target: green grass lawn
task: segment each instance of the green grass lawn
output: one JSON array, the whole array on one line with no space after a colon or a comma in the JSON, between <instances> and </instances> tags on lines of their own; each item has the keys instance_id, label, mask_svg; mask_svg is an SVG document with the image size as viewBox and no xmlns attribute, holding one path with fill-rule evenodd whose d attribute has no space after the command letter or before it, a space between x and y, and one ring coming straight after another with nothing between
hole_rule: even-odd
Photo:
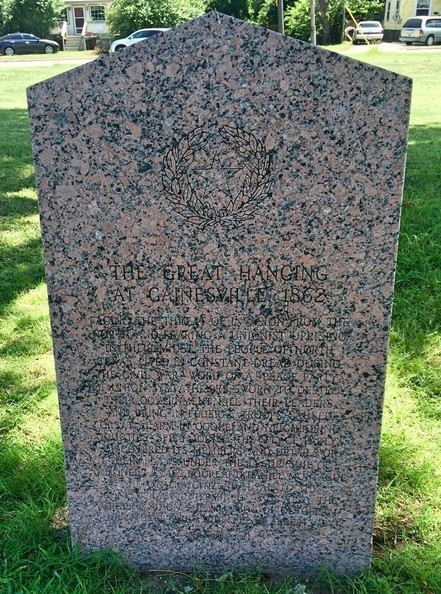
<instances>
[{"instance_id":1,"label":"green grass lawn","mask_svg":"<svg viewBox=\"0 0 441 594\"><path fill-rule=\"evenodd\" d=\"M441 53L392 53L376 48L356 53L346 45L336 49L349 55L412 77L414 84L406 180L388 371L376 519L373 569L358 578L341 580L325 575L314 584L270 584L262 576L180 577L173 592L200 594L258 594L269 590L280 593L441 594L441 210L440 201L441 179L441 79L438 75ZM163 576L150 575L147 581L123 566L118 558L106 552L87 556L71 548L61 512L65 506L65 488L62 453L35 190L24 88L31 84L69 69L68 65L32 67L0 68L0 419L0 594L123 594L147 591L149 583L163 584Z\"/></svg>"},{"instance_id":2,"label":"green grass lawn","mask_svg":"<svg viewBox=\"0 0 441 594\"><path fill-rule=\"evenodd\" d=\"M92 50L88 50L84 51L60 51L55 54L48 55L39 53L33 54L19 54L12 56L8 56L0 55L0 63L11 63L25 61L55 61L53 60L59 61L75 59L87 59L96 58L97 56L96 52Z\"/></svg>"}]
</instances>

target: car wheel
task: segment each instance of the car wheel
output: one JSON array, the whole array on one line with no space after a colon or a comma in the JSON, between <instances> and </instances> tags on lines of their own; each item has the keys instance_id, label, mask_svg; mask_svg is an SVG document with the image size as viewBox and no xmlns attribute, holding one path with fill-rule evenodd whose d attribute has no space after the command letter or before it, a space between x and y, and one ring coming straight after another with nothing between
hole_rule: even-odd
<instances>
[{"instance_id":1,"label":"car wheel","mask_svg":"<svg viewBox=\"0 0 441 594\"><path fill-rule=\"evenodd\" d=\"M4 54L10 56L11 56L15 54L15 50L11 47L7 47L6 49L5 47Z\"/></svg>"},{"instance_id":2,"label":"car wheel","mask_svg":"<svg viewBox=\"0 0 441 594\"><path fill-rule=\"evenodd\" d=\"M54 52L54 48L52 46L48 45L47 44L44 48L44 53L47 54L53 54Z\"/></svg>"},{"instance_id":3,"label":"car wheel","mask_svg":"<svg viewBox=\"0 0 441 594\"><path fill-rule=\"evenodd\" d=\"M124 45L119 45L115 47L115 51L119 51L126 48L126 46Z\"/></svg>"},{"instance_id":4,"label":"car wheel","mask_svg":"<svg viewBox=\"0 0 441 594\"><path fill-rule=\"evenodd\" d=\"M407 46L411 46L413 42L405 42Z\"/></svg>"},{"instance_id":5,"label":"car wheel","mask_svg":"<svg viewBox=\"0 0 441 594\"><path fill-rule=\"evenodd\" d=\"M425 43L426 46L432 46L434 42L434 37L433 35L429 35L426 40Z\"/></svg>"}]
</instances>

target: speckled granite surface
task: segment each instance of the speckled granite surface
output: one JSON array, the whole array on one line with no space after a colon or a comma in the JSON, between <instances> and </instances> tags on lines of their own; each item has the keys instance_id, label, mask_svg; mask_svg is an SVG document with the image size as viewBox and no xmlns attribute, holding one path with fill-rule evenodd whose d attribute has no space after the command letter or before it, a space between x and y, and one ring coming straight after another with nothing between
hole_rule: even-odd
<instances>
[{"instance_id":1,"label":"speckled granite surface","mask_svg":"<svg viewBox=\"0 0 441 594\"><path fill-rule=\"evenodd\" d=\"M142 568L263 569L274 573L315 572L321 565L350 574L369 565L385 367L410 99L410 80L221 15L209 14L141 44L30 88L29 99L67 472L72 534L85 550L111 547Z\"/></svg>"}]
</instances>

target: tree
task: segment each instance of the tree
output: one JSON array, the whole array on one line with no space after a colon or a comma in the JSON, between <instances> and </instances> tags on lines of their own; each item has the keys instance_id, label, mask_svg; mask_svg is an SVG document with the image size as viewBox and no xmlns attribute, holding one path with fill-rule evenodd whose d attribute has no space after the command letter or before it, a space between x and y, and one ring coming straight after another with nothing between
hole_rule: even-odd
<instances>
[{"instance_id":1,"label":"tree","mask_svg":"<svg viewBox=\"0 0 441 594\"><path fill-rule=\"evenodd\" d=\"M323 45L340 42L342 38L344 16L344 6L346 3L359 20L375 17L384 13L384 0L351 0L345 3L344 0L316 0L318 10L316 15L317 37L318 41ZM303 40L308 41L310 33L309 28L309 20L310 0L300 0L292 7L287 10L285 21L286 25L286 33Z\"/></svg>"},{"instance_id":2,"label":"tree","mask_svg":"<svg viewBox=\"0 0 441 594\"><path fill-rule=\"evenodd\" d=\"M210 10L214 10L224 14L228 15L244 20L248 20L250 16L250 8L248 0L208 0L207 8Z\"/></svg>"},{"instance_id":3,"label":"tree","mask_svg":"<svg viewBox=\"0 0 441 594\"><path fill-rule=\"evenodd\" d=\"M254 19L256 23L262 26L273 30L278 31L278 6L276 0L253 0L252 3ZM296 0L284 0L285 15L291 6L292 7L296 4Z\"/></svg>"},{"instance_id":4,"label":"tree","mask_svg":"<svg viewBox=\"0 0 441 594\"><path fill-rule=\"evenodd\" d=\"M385 11L385 0L350 0L345 3L356 17L358 21L363 20L383 20L383 16Z\"/></svg>"},{"instance_id":5,"label":"tree","mask_svg":"<svg viewBox=\"0 0 441 594\"><path fill-rule=\"evenodd\" d=\"M310 0L299 0L296 4L287 10L285 16L285 33L296 38L304 41L308 41L310 37Z\"/></svg>"},{"instance_id":6,"label":"tree","mask_svg":"<svg viewBox=\"0 0 441 594\"><path fill-rule=\"evenodd\" d=\"M322 30L321 39L321 43L325 44L336 43L341 40L341 33L344 7L342 0L337 0L337 2L333 2L328 0L316 0L319 13ZM332 27L331 22L336 14L341 14L340 22L340 26ZM333 35L334 32L335 38Z\"/></svg>"},{"instance_id":7,"label":"tree","mask_svg":"<svg viewBox=\"0 0 441 594\"><path fill-rule=\"evenodd\" d=\"M32 33L40 37L46 37L50 34L51 30L59 19L61 11L63 7L61 0L11 0L11 17L8 24L9 32L23 32Z\"/></svg>"},{"instance_id":8,"label":"tree","mask_svg":"<svg viewBox=\"0 0 441 594\"><path fill-rule=\"evenodd\" d=\"M316 0L316 19L317 41L321 44L337 43L341 41L343 18L344 0ZM303 40L308 41L310 37L310 0L301 0L286 12L286 33Z\"/></svg>"},{"instance_id":9,"label":"tree","mask_svg":"<svg viewBox=\"0 0 441 594\"><path fill-rule=\"evenodd\" d=\"M11 30L9 25L11 20L12 14L12 0L0 0L0 35L3 35L7 33Z\"/></svg>"},{"instance_id":10,"label":"tree","mask_svg":"<svg viewBox=\"0 0 441 594\"><path fill-rule=\"evenodd\" d=\"M111 34L115 37L124 37L138 29L152 27L171 27L202 14L205 12L205 0L115 0L111 5L108 13L107 20Z\"/></svg>"}]
</instances>

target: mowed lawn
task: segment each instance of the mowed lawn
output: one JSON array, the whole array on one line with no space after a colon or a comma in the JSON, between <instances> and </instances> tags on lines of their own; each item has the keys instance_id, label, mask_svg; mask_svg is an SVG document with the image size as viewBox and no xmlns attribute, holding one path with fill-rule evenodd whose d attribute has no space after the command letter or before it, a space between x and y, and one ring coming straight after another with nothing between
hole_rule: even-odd
<instances>
[{"instance_id":1,"label":"mowed lawn","mask_svg":"<svg viewBox=\"0 0 441 594\"><path fill-rule=\"evenodd\" d=\"M219 577L173 575L173 592L211 594L278 592L282 593L441 594L441 192L441 50L385 51L380 47L361 51L346 44L334 49L349 56L410 76L414 84L406 179L387 382L372 570L357 578L338 579L324 573L319 580L283 583L268 582L263 576L227 574ZM26 86L70 69L71 65L23 66L0 68L0 435L0 594L74 594L137 593L165 583L164 576L139 576L109 552L85 556L71 547L62 514L65 507L65 483L46 295L25 94Z\"/></svg>"}]
</instances>

